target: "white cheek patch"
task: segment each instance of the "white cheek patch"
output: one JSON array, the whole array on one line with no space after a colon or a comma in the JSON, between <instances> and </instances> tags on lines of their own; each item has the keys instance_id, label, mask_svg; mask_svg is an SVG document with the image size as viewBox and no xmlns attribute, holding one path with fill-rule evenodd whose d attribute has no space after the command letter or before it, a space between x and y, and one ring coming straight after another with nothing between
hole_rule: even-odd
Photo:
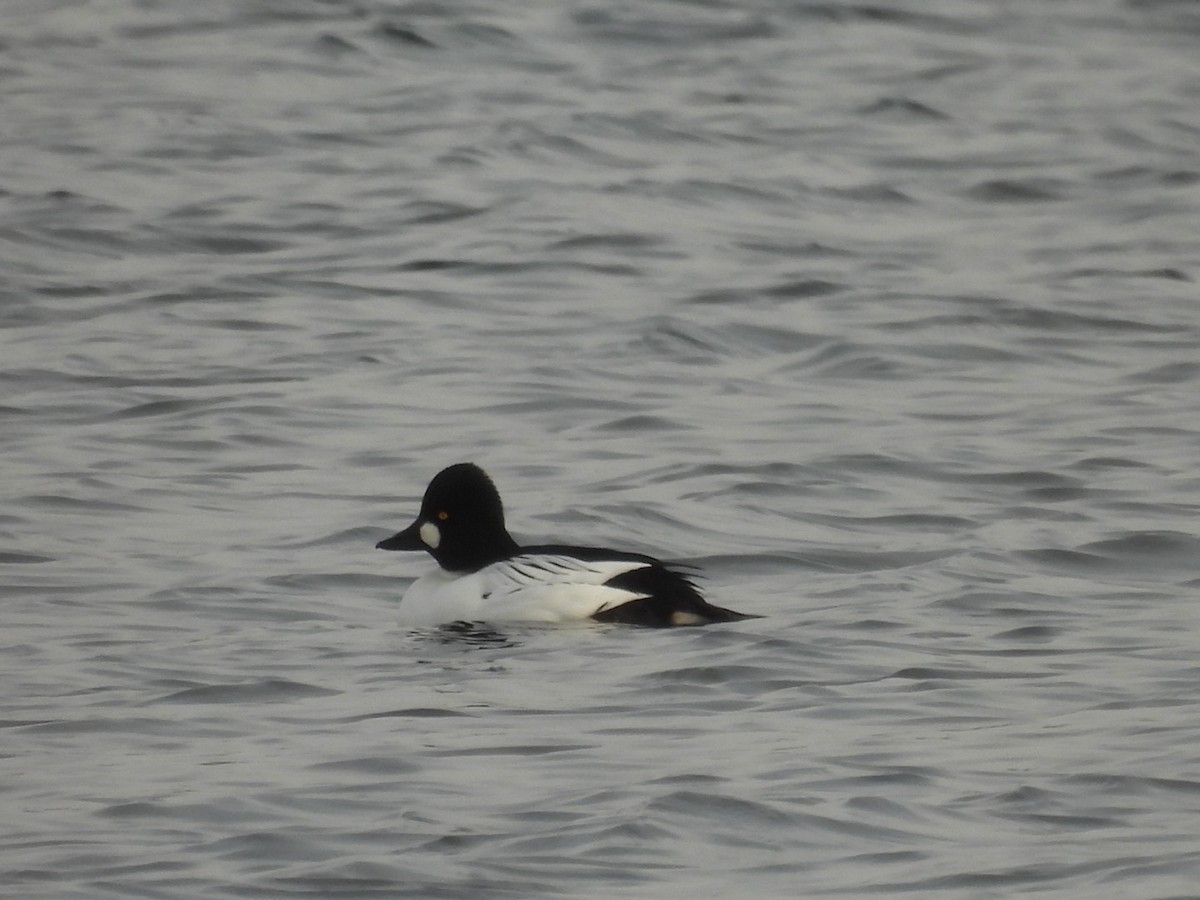
<instances>
[{"instance_id":1,"label":"white cheek patch","mask_svg":"<svg viewBox=\"0 0 1200 900\"><path fill-rule=\"evenodd\" d=\"M427 521L420 526L419 533L421 540L431 549L436 549L439 545L441 536L439 528L432 522Z\"/></svg>"}]
</instances>

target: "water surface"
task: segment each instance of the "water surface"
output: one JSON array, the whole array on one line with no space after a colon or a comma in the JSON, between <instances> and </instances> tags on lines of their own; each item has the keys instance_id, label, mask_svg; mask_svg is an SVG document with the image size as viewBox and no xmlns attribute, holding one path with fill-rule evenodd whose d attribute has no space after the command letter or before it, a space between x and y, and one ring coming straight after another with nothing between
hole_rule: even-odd
<instances>
[{"instance_id":1,"label":"water surface","mask_svg":"<svg viewBox=\"0 0 1200 900\"><path fill-rule=\"evenodd\" d=\"M0 240L0 490L0 725L0 884L7 896L34 897L733 897L1193 897L1200 864L1197 595L1200 497L1199 134L1196 10L1169 0L1096 3L956 2L883 6L831 3L453 4L14 1L6 5ZM444 465L471 458L494 474L519 539L616 545L700 565L711 600L764 617L734 625L662 632L619 627L473 627L409 633L395 625L397 598L429 561L371 549L412 516L427 480Z\"/></svg>"}]
</instances>

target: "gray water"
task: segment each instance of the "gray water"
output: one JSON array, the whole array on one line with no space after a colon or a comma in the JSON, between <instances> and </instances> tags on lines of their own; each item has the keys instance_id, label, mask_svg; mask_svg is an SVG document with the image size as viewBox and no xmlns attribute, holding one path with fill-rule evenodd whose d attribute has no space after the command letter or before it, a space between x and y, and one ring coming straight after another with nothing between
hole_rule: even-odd
<instances>
[{"instance_id":1,"label":"gray water","mask_svg":"<svg viewBox=\"0 0 1200 900\"><path fill-rule=\"evenodd\" d=\"M17 898L702 897L1175 898L1200 896L1200 465L1200 8L1172 0L841 2L460 3L6 0L0 42L0 448L0 894ZM709 599L764 618L702 629L479 627L409 633L396 625L397 598L430 561L372 547L411 518L427 481L441 466L470 458L494 474L518 539L621 546L701 565Z\"/></svg>"}]
</instances>

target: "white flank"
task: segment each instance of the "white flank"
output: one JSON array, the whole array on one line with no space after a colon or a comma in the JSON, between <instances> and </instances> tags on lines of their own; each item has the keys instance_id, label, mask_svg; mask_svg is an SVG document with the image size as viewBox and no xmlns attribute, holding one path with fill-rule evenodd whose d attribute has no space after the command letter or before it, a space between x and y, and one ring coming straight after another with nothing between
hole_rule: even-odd
<instances>
[{"instance_id":1,"label":"white flank","mask_svg":"<svg viewBox=\"0 0 1200 900\"><path fill-rule=\"evenodd\" d=\"M402 625L425 626L458 621L522 621L555 622L587 619L596 613L641 598L646 595L609 586L604 583L627 572L646 567L647 563L636 561L605 561L589 562L565 556L524 555L496 563L475 573L457 574L439 569L419 579L407 591L400 605L399 620Z\"/></svg>"}]
</instances>

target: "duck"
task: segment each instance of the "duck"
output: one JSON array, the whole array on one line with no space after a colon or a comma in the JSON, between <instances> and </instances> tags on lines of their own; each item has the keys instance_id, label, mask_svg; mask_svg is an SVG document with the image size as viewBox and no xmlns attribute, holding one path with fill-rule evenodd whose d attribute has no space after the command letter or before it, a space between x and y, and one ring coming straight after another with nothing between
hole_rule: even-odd
<instances>
[{"instance_id":1,"label":"duck","mask_svg":"<svg viewBox=\"0 0 1200 900\"><path fill-rule=\"evenodd\" d=\"M706 602L689 572L643 553L562 544L520 545L507 531L501 497L491 478L476 464L464 461L443 469L429 483L414 522L394 535L377 543L375 548L391 551L427 551L439 566L413 582L400 600L399 624L412 627L438 626L461 622L554 622L587 621L659 627L706 625L757 618Z\"/></svg>"}]
</instances>

